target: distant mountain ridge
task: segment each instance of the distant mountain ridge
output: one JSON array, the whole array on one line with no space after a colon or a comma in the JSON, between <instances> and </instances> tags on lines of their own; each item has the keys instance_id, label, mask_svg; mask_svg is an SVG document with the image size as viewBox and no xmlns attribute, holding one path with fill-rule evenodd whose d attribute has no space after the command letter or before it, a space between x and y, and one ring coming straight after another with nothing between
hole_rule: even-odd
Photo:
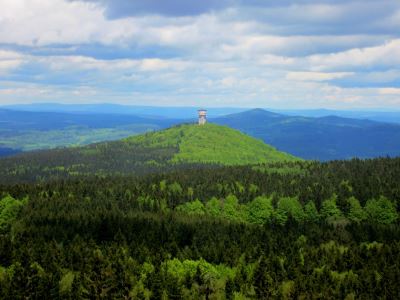
<instances>
[{"instance_id":1,"label":"distant mountain ridge","mask_svg":"<svg viewBox=\"0 0 400 300\"><path fill-rule=\"evenodd\" d=\"M217 124L226 125L258 138L282 151L307 159L325 160L357 158L367 158L387 156L400 156L400 125L366 120L344 118L333 116L315 118L296 116L289 116L258 109L248 111L212 119Z\"/></svg>"},{"instance_id":2,"label":"distant mountain ridge","mask_svg":"<svg viewBox=\"0 0 400 300\"><path fill-rule=\"evenodd\" d=\"M115 126L122 126L132 124L153 124L159 126L161 128L170 126L181 120L160 118L152 116L147 116L125 115L109 113L105 114L74 113L58 112L32 111L23 111L7 109L2 109L0 106L0 124L2 128L17 130L24 130L28 128L31 130L38 130L61 129L70 126L86 126L92 128L103 128Z\"/></svg>"},{"instance_id":3,"label":"distant mountain ridge","mask_svg":"<svg viewBox=\"0 0 400 300\"><path fill-rule=\"evenodd\" d=\"M0 106L0 109L7 109L19 111L34 112L53 112L62 113L85 114L106 114L129 115L133 115L143 117L150 117L174 119L191 119L196 116L198 107L174 106L165 107L161 106L126 105L106 103L92 104L68 104L46 103L38 103L36 104L25 104ZM218 107L220 108L210 108L209 115L213 117L239 112L247 110L246 108Z\"/></svg>"},{"instance_id":4,"label":"distant mountain ridge","mask_svg":"<svg viewBox=\"0 0 400 300\"><path fill-rule=\"evenodd\" d=\"M70 104L48 103L36 103L34 104L21 104L0 106L0 109L9 109L22 111L41 112L58 112L82 114L125 114L146 117L150 116L160 118L191 119L191 116L195 116L198 107L180 106L167 107L159 106L127 105L107 103L87 104ZM381 122L397 123L400 124L400 108L396 111L379 109L373 110L344 110L322 109L281 109L263 108L263 109L280 114L291 116L299 116L316 118L330 116L334 115L339 117L356 119L371 120ZM209 117L213 118L235 113L244 112L251 108L237 107L209 107Z\"/></svg>"},{"instance_id":5,"label":"distant mountain ridge","mask_svg":"<svg viewBox=\"0 0 400 300\"><path fill-rule=\"evenodd\" d=\"M286 115L293 116L300 116L317 118L321 117L332 116L332 115L344 118L370 120L379 122L394 123L400 124L400 110L395 111L370 110L343 110L321 109L309 109L287 110L276 110L276 112Z\"/></svg>"},{"instance_id":6,"label":"distant mountain ridge","mask_svg":"<svg viewBox=\"0 0 400 300\"><path fill-rule=\"evenodd\" d=\"M261 109L255 109L218 117L211 117L216 115L212 109L208 112L210 121L239 130L251 136L258 138L280 150L305 159L325 160L346 159L355 157L368 158L387 156L400 156L400 124L376 122L371 120L344 118L333 115L318 117L290 116ZM23 151L70 146L78 146L105 141L118 140L126 137L151 131L163 129L184 122L195 122L197 117L197 111L191 107L187 112L185 120L153 116L138 116L133 114L93 113L83 113L39 112L6 110L0 108L0 157L14 154Z\"/></svg>"}]
</instances>

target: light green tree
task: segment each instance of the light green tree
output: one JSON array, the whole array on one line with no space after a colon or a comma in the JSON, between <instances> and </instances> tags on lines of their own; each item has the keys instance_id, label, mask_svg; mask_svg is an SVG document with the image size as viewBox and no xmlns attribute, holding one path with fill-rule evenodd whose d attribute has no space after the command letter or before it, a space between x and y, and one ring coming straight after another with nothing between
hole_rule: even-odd
<instances>
[{"instance_id":1,"label":"light green tree","mask_svg":"<svg viewBox=\"0 0 400 300\"><path fill-rule=\"evenodd\" d=\"M204 215L205 213L205 208L203 204L200 200L196 199L195 201L185 203L178 206L177 206L176 210L181 212L186 213L190 215Z\"/></svg>"},{"instance_id":2,"label":"light green tree","mask_svg":"<svg viewBox=\"0 0 400 300\"><path fill-rule=\"evenodd\" d=\"M161 182L160 180L159 187L161 192L164 192L166 190L167 186L167 182L166 180L162 180Z\"/></svg>"},{"instance_id":3,"label":"light green tree","mask_svg":"<svg viewBox=\"0 0 400 300\"><path fill-rule=\"evenodd\" d=\"M212 197L206 204L206 213L212 216L217 217L221 216L221 204L219 200L215 197Z\"/></svg>"},{"instance_id":4,"label":"light green tree","mask_svg":"<svg viewBox=\"0 0 400 300\"><path fill-rule=\"evenodd\" d=\"M305 216L305 220L309 222L318 222L320 218L320 214L319 214L314 202L312 201L310 201L305 204L304 209Z\"/></svg>"},{"instance_id":5,"label":"light green tree","mask_svg":"<svg viewBox=\"0 0 400 300\"><path fill-rule=\"evenodd\" d=\"M59 282L59 290L61 295L68 295L72 290L73 284L75 277L74 273L71 271L67 271L62 277L60 281Z\"/></svg>"},{"instance_id":6,"label":"light green tree","mask_svg":"<svg viewBox=\"0 0 400 300\"><path fill-rule=\"evenodd\" d=\"M342 214L340 210L337 206L337 195L333 193L332 197L322 202L321 215L325 220L332 219L340 218Z\"/></svg>"},{"instance_id":7,"label":"light green tree","mask_svg":"<svg viewBox=\"0 0 400 300\"><path fill-rule=\"evenodd\" d=\"M283 215L283 211L286 216L290 216L293 218L298 222L300 222L304 220L305 216L302 205L300 203L297 197L284 197L279 199L277 207L277 212L279 212Z\"/></svg>"},{"instance_id":8,"label":"light green tree","mask_svg":"<svg viewBox=\"0 0 400 300\"><path fill-rule=\"evenodd\" d=\"M263 224L269 220L270 220L272 216L274 211L272 203L272 198L271 198L264 196L259 196L247 204L247 215L246 217L248 222L258 224Z\"/></svg>"},{"instance_id":9,"label":"light green tree","mask_svg":"<svg viewBox=\"0 0 400 300\"><path fill-rule=\"evenodd\" d=\"M249 193L253 194L257 193L259 189L257 185L251 183L248 189Z\"/></svg>"},{"instance_id":10,"label":"light green tree","mask_svg":"<svg viewBox=\"0 0 400 300\"><path fill-rule=\"evenodd\" d=\"M286 222L288 218L288 215L286 211L278 207L274 212L274 218L277 224L284 225Z\"/></svg>"},{"instance_id":11,"label":"light green tree","mask_svg":"<svg viewBox=\"0 0 400 300\"><path fill-rule=\"evenodd\" d=\"M192 200L193 200L194 190L192 187L188 187L187 192L188 197Z\"/></svg>"},{"instance_id":12,"label":"light green tree","mask_svg":"<svg viewBox=\"0 0 400 300\"><path fill-rule=\"evenodd\" d=\"M0 232L3 231L8 230L11 225L13 222L17 217L20 211L24 205L28 201L27 198L22 200L18 200L8 195L9 196L7 196L0 200Z\"/></svg>"},{"instance_id":13,"label":"light green tree","mask_svg":"<svg viewBox=\"0 0 400 300\"><path fill-rule=\"evenodd\" d=\"M172 184L168 185L168 189L171 194L175 195L179 195L181 194L183 190L181 186L178 182L173 182Z\"/></svg>"},{"instance_id":14,"label":"light green tree","mask_svg":"<svg viewBox=\"0 0 400 300\"><path fill-rule=\"evenodd\" d=\"M231 194L226 197L223 202L223 208L222 213L223 211L223 217L227 219L238 221L242 220L241 214L242 209L236 196Z\"/></svg>"},{"instance_id":15,"label":"light green tree","mask_svg":"<svg viewBox=\"0 0 400 300\"><path fill-rule=\"evenodd\" d=\"M373 222L379 224L390 224L396 221L397 217L398 217L396 209L394 205L390 200L383 196L378 199L372 199L367 201L365 208L366 213L369 219Z\"/></svg>"},{"instance_id":16,"label":"light green tree","mask_svg":"<svg viewBox=\"0 0 400 300\"><path fill-rule=\"evenodd\" d=\"M347 199L347 200L349 207L349 211L347 215L347 218L351 221L355 223L359 223L366 219L367 217L367 215L363 208L360 204L359 200L353 196Z\"/></svg>"}]
</instances>

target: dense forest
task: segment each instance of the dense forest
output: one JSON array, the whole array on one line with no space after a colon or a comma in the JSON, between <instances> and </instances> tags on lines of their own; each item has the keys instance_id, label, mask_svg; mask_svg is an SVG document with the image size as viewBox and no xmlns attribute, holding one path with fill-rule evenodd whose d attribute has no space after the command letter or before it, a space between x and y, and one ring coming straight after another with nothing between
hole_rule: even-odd
<instances>
[{"instance_id":1,"label":"dense forest","mask_svg":"<svg viewBox=\"0 0 400 300\"><path fill-rule=\"evenodd\" d=\"M400 233L399 220L400 198L400 159L381 158L372 160L333 161L326 163L296 161L242 166L186 165L142 176L94 175L77 176L71 179L63 179L56 176L45 181L27 182L24 177L14 176L14 182L3 182L0 188L0 298L11 299L294 299L400 299L398 280L400 276Z\"/></svg>"}]
</instances>

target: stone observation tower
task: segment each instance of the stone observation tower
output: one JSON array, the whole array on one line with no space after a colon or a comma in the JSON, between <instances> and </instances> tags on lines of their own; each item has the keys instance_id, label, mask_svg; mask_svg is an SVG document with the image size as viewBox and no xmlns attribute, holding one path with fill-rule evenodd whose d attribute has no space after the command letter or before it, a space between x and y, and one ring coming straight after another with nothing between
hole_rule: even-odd
<instances>
[{"instance_id":1,"label":"stone observation tower","mask_svg":"<svg viewBox=\"0 0 400 300\"><path fill-rule=\"evenodd\" d=\"M207 110L203 109L199 109L198 111L199 117L198 124L201 125L205 125L207 120L206 119Z\"/></svg>"}]
</instances>

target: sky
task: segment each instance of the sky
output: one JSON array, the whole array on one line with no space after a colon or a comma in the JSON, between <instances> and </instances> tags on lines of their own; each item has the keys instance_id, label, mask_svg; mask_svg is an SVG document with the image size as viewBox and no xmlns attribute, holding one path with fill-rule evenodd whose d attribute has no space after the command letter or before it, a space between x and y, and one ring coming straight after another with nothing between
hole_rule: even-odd
<instances>
[{"instance_id":1,"label":"sky","mask_svg":"<svg viewBox=\"0 0 400 300\"><path fill-rule=\"evenodd\" d=\"M68 103L114 103L135 105L232 107L264 107L280 109L319 108L344 109L361 109L382 108L388 110L400 110L400 0L394 0L200 0L0 0L0 105L47 102Z\"/></svg>"}]
</instances>

